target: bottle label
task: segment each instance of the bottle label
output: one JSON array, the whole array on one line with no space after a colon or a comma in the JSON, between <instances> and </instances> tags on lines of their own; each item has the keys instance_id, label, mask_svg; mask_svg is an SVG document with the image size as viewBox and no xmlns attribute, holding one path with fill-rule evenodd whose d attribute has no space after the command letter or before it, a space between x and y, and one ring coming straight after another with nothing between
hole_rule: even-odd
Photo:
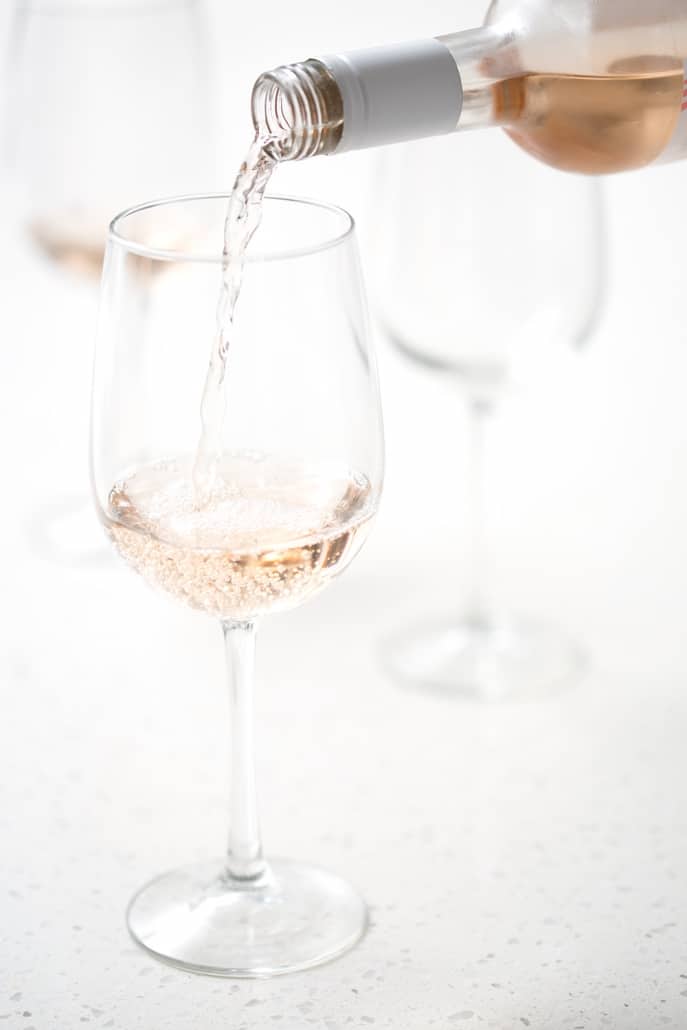
<instances>
[{"instance_id":1,"label":"bottle label","mask_svg":"<svg viewBox=\"0 0 687 1030\"><path fill-rule=\"evenodd\" d=\"M665 163L681 159L687 157L687 64L686 62L684 74L682 91L681 110L676 128L669 144L658 160L658 163Z\"/></svg>"}]
</instances>

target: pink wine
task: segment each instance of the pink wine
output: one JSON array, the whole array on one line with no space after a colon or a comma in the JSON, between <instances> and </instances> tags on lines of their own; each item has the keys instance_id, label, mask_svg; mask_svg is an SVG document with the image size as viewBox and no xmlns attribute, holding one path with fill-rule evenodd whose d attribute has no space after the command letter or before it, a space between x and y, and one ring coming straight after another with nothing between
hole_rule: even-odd
<instances>
[{"instance_id":1,"label":"pink wine","mask_svg":"<svg viewBox=\"0 0 687 1030\"><path fill-rule=\"evenodd\" d=\"M329 466L303 467L240 454L224 455L218 464L212 491L199 506L191 475L192 460L162 462L140 468L112 487L104 515L107 529L118 551L145 579L191 607L225 619L246 619L302 603L348 565L363 543L373 512L371 486L365 477Z\"/></svg>"}]
</instances>

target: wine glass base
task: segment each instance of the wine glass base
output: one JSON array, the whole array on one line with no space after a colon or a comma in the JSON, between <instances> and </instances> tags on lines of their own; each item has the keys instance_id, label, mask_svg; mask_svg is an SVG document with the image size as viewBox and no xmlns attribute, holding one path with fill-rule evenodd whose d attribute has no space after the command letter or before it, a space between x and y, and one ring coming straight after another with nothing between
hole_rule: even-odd
<instances>
[{"instance_id":1,"label":"wine glass base","mask_svg":"<svg viewBox=\"0 0 687 1030\"><path fill-rule=\"evenodd\" d=\"M367 907L361 897L346 881L322 869L281 860L274 862L259 880L241 881L227 876L225 862L208 862L172 871L148 883L132 898L127 915L128 928L134 940L155 957L187 971L225 977L264 978L305 969L330 961L352 948L364 935L368 921Z\"/></svg>"},{"instance_id":2,"label":"wine glass base","mask_svg":"<svg viewBox=\"0 0 687 1030\"><path fill-rule=\"evenodd\" d=\"M515 700L544 694L573 684L583 673L586 662L582 650L561 632L547 625L516 620L473 621L445 620L413 628L386 641L384 647L384 663L395 679L406 685L488 701Z\"/></svg>"}]
</instances>

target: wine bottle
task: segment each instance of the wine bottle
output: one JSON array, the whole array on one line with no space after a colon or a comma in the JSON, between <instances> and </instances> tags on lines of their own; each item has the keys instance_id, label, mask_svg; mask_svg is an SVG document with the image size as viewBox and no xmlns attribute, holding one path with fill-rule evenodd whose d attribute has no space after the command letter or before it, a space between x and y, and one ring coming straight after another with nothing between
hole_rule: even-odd
<instances>
[{"instance_id":1,"label":"wine bottle","mask_svg":"<svg viewBox=\"0 0 687 1030\"><path fill-rule=\"evenodd\" d=\"M422 40L323 56L274 69L260 76L253 89L252 110L257 131L268 137L279 159L299 159L319 154L330 154L470 129L500 127L527 152L554 167L578 173L605 174L687 157L687 0L505 0L493 0L482 28Z\"/></svg>"}]
</instances>

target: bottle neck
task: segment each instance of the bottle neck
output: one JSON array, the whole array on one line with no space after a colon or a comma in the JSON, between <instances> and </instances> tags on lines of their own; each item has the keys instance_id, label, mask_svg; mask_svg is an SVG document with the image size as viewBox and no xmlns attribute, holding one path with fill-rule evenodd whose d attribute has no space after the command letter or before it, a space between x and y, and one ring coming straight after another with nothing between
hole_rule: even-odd
<instances>
[{"instance_id":1,"label":"bottle neck","mask_svg":"<svg viewBox=\"0 0 687 1030\"><path fill-rule=\"evenodd\" d=\"M500 30L487 26L447 36L336 54L281 67L263 74L256 82L251 103L257 133L268 138L277 158L290 160L382 145L453 132L458 128L496 124L491 87L502 72L504 55L507 63L509 37Z\"/></svg>"},{"instance_id":2,"label":"bottle neck","mask_svg":"<svg viewBox=\"0 0 687 1030\"><path fill-rule=\"evenodd\" d=\"M438 39L425 40L336 54L276 69L261 75L254 88L252 103L253 117L257 132L270 138L272 146L280 159L293 159L382 145L451 132L458 126L462 104L461 76L449 49Z\"/></svg>"},{"instance_id":3,"label":"bottle neck","mask_svg":"<svg viewBox=\"0 0 687 1030\"><path fill-rule=\"evenodd\" d=\"M256 82L252 94L252 117L258 137L268 141L268 148L278 160L298 160L320 154L335 153L341 139L344 121L343 98L337 80L320 60L311 59L304 62L279 67L261 75Z\"/></svg>"}]
</instances>

